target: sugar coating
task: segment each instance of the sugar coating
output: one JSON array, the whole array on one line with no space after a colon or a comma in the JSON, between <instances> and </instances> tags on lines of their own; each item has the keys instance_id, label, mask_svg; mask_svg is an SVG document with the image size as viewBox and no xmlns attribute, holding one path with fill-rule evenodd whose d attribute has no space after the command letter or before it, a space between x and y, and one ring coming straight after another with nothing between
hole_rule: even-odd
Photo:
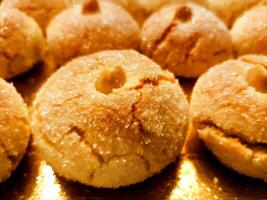
<instances>
[{"instance_id":1,"label":"sugar coating","mask_svg":"<svg viewBox=\"0 0 267 200\"><path fill-rule=\"evenodd\" d=\"M174 161L180 153L183 144L188 122L188 103L178 83L171 73L161 70L160 67L144 56L134 51L105 51L95 54L75 59L64 66L50 78L40 90L34 102L32 123L35 142L46 160L58 174L68 179L96 187L115 188L140 182L161 171L165 166ZM105 78L107 71L122 76L121 68L125 76L125 81L108 93L104 93L96 88L96 84L105 83ZM108 70L113 68L116 70Z\"/></svg>"},{"instance_id":2,"label":"sugar coating","mask_svg":"<svg viewBox=\"0 0 267 200\"><path fill-rule=\"evenodd\" d=\"M194 127L197 131L200 138L204 141L206 145L217 157L224 164L240 173L250 176L267 180L266 172L267 154L266 145L267 141L267 57L261 56L248 55L235 60L231 60L223 63L211 69L199 79L193 91L190 111L190 115Z\"/></svg>"},{"instance_id":3,"label":"sugar coating","mask_svg":"<svg viewBox=\"0 0 267 200\"><path fill-rule=\"evenodd\" d=\"M0 78L0 164L0 183L6 180L16 168L24 154L29 141L30 135L30 130L28 114L27 108L21 97L12 85L6 82Z\"/></svg>"},{"instance_id":4,"label":"sugar coating","mask_svg":"<svg viewBox=\"0 0 267 200\"><path fill-rule=\"evenodd\" d=\"M251 54L262 54L267 55L267 51L266 47L267 43L267 5L261 5L263 6L258 6L251 9L244 13L241 17L237 19L233 26L231 30L231 34L234 46L238 55Z\"/></svg>"},{"instance_id":5,"label":"sugar coating","mask_svg":"<svg viewBox=\"0 0 267 200\"><path fill-rule=\"evenodd\" d=\"M53 18L57 14L71 5L76 1L79 1L77 0L3 0L1 4L1 7L6 8L14 8L18 9L23 12L35 19L36 21L44 31L49 23Z\"/></svg>"},{"instance_id":6,"label":"sugar coating","mask_svg":"<svg viewBox=\"0 0 267 200\"><path fill-rule=\"evenodd\" d=\"M139 27L132 17L123 9L117 5L108 2L96 1L98 5L97 11L92 10L90 13L90 8L84 9L84 6L88 6L85 1L83 5L77 5L73 6L59 14L52 20L47 29L47 36L48 50L52 56L54 61L57 66L60 66L66 62L76 57L93 53L103 50L122 49L136 49L139 45Z\"/></svg>"},{"instance_id":7,"label":"sugar coating","mask_svg":"<svg viewBox=\"0 0 267 200\"><path fill-rule=\"evenodd\" d=\"M198 77L214 65L232 57L232 52L233 48L231 40L230 34L224 24L214 15L209 11L204 8L194 4L176 4L164 8L153 14L144 24L141 31L141 51L160 64L162 68L170 70L177 76L190 77L188 78ZM187 19L184 18L187 14Z\"/></svg>"},{"instance_id":8,"label":"sugar coating","mask_svg":"<svg viewBox=\"0 0 267 200\"><path fill-rule=\"evenodd\" d=\"M44 53L45 45L45 40L42 34L41 30L36 22L25 14L15 9L4 8L0 8L0 77L5 79L9 79L15 76L27 71L32 68L33 65L42 59Z\"/></svg>"}]
</instances>

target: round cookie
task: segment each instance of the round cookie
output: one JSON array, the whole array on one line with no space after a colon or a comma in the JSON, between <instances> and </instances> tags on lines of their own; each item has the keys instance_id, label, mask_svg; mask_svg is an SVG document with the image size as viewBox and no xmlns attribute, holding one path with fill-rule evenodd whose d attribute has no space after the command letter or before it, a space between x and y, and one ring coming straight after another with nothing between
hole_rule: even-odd
<instances>
[{"instance_id":1,"label":"round cookie","mask_svg":"<svg viewBox=\"0 0 267 200\"><path fill-rule=\"evenodd\" d=\"M27 108L22 99L13 86L0 78L0 164L0 182L4 181L8 178L18 165L24 154L29 141L30 135L30 129Z\"/></svg>"},{"instance_id":2,"label":"round cookie","mask_svg":"<svg viewBox=\"0 0 267 200\"><path fill-rule=\"evenodd\" d=\"M180 153L184 140L188 122L188 104L185 96L177 81L170 72L161 70L159 66L144 56L132 50L106 51L75 59L57 71L45 84L38 93L34 102L32 124L35 143L42 153L45 159L58 174L68 179L96 187L115 188L140 182L159 172L170 163L174 161Z\"/></svg>"},{"instance_id":3,"label":"round cookie","mask_svg":"<svg viewBox=\"0 0 267 200\"><path fill-rule=\"evenodd\" d=\"M142 41L141 44L141 51L158 63L162 68L170 70L177 76L181 76L191 78L198 77L212 66L225 60L232 56L232 46L230 34L224 24L219 19L206 9L194 4L177 4L162 9L151 16L145 23L142 29L141 34Z\"/></svg>"},{"instance_id":4,"label":"round cookie","mask_svg":"<svg viewBox=\"0 0 267 200\"><path fill-rule=\"evenodd\" d=\"M267 5L261 5L263 6L259 6L255 7L248 11L244 13L245 14L238 19L237 19L233 26L231 31L232 39L234 45L237 53L238 55L251 54L263 54L267 55L267 47L266 49L267 43Z\"/></svg>"},{"instance_id":5,"label":"round cookie","mask_svg":"<svg viewBox=\"0 0 267 200\"><path fill-rule=\"evenodd\" d=\"M215 13L219 18L223 20L228 27L232 27L233 24L237 18L243 14L243 12L244 12L253 7L257 5L266 3L267 1L265 0L219 0L207 0L207 7Z\"/></svg>"},{"instance_id":6,"label":"round cookie","mask_svg":"<svg viewBox=\"0 0 267 200\"><path fill-rule=\"evenodd\" d=\"M27 15L32 16L44 31L45 29L53 17L57 14L71 5L71 0L3 0L2 4L1 2L1 7L6 8L15 8L26 13Z\"/></svg>"},{"instance_id":7,"label":"round cookie","mask_svg":"<svg viewBox=\"0 0 267 200\"><path fill-rule=\"evenodd\" d=\"M41 30L36 22L25 14L15 9L4 8L0 8L0 77L5 79L9 79L15 76L27 71L32 68L33 65L41 60L43 56L45 47L45 40L42 34Z\"/></svg>"},{"instance_id":8,"label":"round cookie","mask_svg":"<svg viewBox=\"0 0 267 200\"><path fill-rule=\"evenodd\" d=\"M202 5L206 5L206 0L155 0L157 1L153 0L105 0L108 1L113 2L118 4L120 5L128 11L136 20L141 26L145 20L153 13L163 7L169 5L177 3L181 3L192 2L198 3Z\"/></svg>"},{"instance_id":9,"label":"round cookie","mask_svg":"<svg viewBox=\"0 0 267 200\"><path fill-rule=\"evenodd\" d=\"M199 136L213 153L222 163L240 173L249 176L262 179L267 181L267 117L267 57L250 55L242 57L237 60L230 60L212 68L207 73L200 77L193 91L191 103L190 113L194 128L197 132Z\"/></svg>"},{"instance_id":10,"label":"round cookie","mask_svg":"<svg viewBox=\"0 0 267 200\"><path fill-rule=\"evenodd\" d=\"M118 49L134 49L138 47L139 43L139 27L132 17L123 9L116 5L108 2L104 2L96 0L85 0L83 5L76 5L64 11L54 18L47 29L47 35L48 49L56 65L59 66L72 59L79 56L93 53L101 50Z\"/></svg>"}]
</instances>

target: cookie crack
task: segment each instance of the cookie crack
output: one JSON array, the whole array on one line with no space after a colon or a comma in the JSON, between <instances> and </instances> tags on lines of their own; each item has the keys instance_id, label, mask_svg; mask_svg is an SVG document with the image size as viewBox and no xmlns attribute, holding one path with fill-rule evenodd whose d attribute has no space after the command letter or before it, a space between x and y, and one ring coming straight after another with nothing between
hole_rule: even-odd
<instances>
[{"instance_id":1,"label":"cookie crack","mask_svg":"<svg viewBox=\"0 0 267 200\"><path fill-rule=\"evenodd\" d=\"M84 142L85 145L91 149L92 154L96 157L100 164L103 164L105 161L104 157L97 151L95 150L97 149L93 148L93 145L92 145L86 140L85 135L85 131L79 127L77 126L71 126L70 131L68 132L74 133L80 137L80 141L78 142Z\"/></svg>"},{"instance_id":2,"label":"cookie crack","mask_svg":"<svg viewBox=\"0 0 267 200\"><path fill-rule=\"evenodd\" d=\"M79 127L74 125L70 125L69 131L62 135L66 135L68 133L73 133L80 137L79 142L84 142L85 145L91 150L92 154L96 157L100 164L104 162L104 159L102 155L96 151L90 143L88 143L84 137L85 133L85 131ZM49 139L47 135L43 133L41 138L45 141L45 143L51 147L64 157L65 156L61 149L57 147L57 145ZM43 121L39 115L37 113L37 119L38 117L39 121ZM64 140L64 137L60 139ZM38 131L41 133L42 133L42 131Z\"/></svg>"},{"instance_id":3,"label":"cookie crack","mask_svg":"<svg viewBox=\"0 0 267 200\"><path fill-rule=\"evenodd\" d=\"M238 137L234 136L230 136L226 133L225 133L223 129L221 129L215 125L213 125L209 123L209 125L208 127L216 130L220 132L215 134L219 135L224 138L233 140L250 151L251 153L248 159L248 162L252 164L253 164L256 162L257 165L259 155L257 154L267 154L267 145L265 144L253 144L255 145L250 144ZM205 129L204 127L203 129Z\"/></svg>"},{"instance_id":4,"label":"cookie crack","mask_svg":"<svg viewBox=\"0 0 267 200\"><path fill-rule=\"evenodd\" d=\"M228 131L217 125L217 124L210 120L206 120L201 122L200 125L199 129L203 130L204 129L207 127L215 129L219 131L224 134L224 137L229 138L235 139L236 140L245 146L251 149L263 149L267 151L267 144L261 143L253 143L255 144L250 143L244 139L240 137L237 136L242 134L239 134L241 133L230 131Z\"/></svg>"},{"instance_id":5,"label":"cookie crack","mask_svg":"<svg viewBox=\"0 0 267 200\"><path fill-rule=\"evenodd\" d=\"M160 36L153 44L149 53L148 52L148 57L150 57L150 58L154 57L159 48L167 39L170 34L171 34L178 24L178 20L176 18L175 20L175 15L172 21L169 26L166 27L166 28Z\"/></svg>"},{"instance_id":6,"label":"cookie crack","mask_svg":"<svg viewBox=\"0 0 267 200\"><path fill-rule=\"evenodd\" d=\"M141 121L138 117L136 113L137 113L138 108L138 104L141 102L142 98L142 92L141 92L137 90L138 94L139 92L138 100L137 98L136 102L133 103L131 109L131 114L133 119L131 123L131 125L135 123L136 121L138 124L138 128L141 134L142 132L142 135L148 135L148 134L143 125Z\"/></svg>"},{"instance_id":7,"label":"cookie crack","mask_svg":"<svg viewBox=\"0 0 267 200\"><path fill-rule=\"evenodd\" d=\"M142 100L142 92L139 90L141 90L147 85L151 85L155 87L159 86L161 82L165 81L169 83L175 84L176 79L172 79L165 76L158 76L156 77L147 77L142 79L139 84L131 88L127 89L127 91L131 91L132 90L138 92L138 97L136 101L131 105L131 109L130 114L131 114L133 119L129 126L131 126L136 122L138 123L139 131L144 135L148 135L148 133L143 126L141 121L136 114L138 109L138 105Z\"/></svg>"},{"instance_id":8,"label":"cookie crack","mask_svg":"<svg viewBox=\"0 0 267 200\"><path fill-rule=\"evenodd\" d=\"M189 37L189 41L190 41L187 48L186 47L186 52L184 58L181 62L181 63L187 61L191 56L192 58L192 53L195 49L196 48L198 43L200 39L200 37L199 33L195 33Z\"/></svg>"},{"instance_id":9,"label":"cookie crack","mask_svg":"<svg viewBox=\"0 0 267 200\"><path fill-rule=\"evenodd\" d=\"M72 126L68 132L69 134L70 132L76 134L80 137L79 142L83 142L86 146L88 148L89 148L92 154L92 155L96 157L100 165L101 168L104 164L105 163L104 158L100 153L96 151L90 143L88 143L84 137L85 131L84 131L80 128L76 126ZM41 138L45 141L46 145L49 145L49 147L54 149L55 150L63 157L65 157L65 155L60 148L58 148L56 144L54 144L51 140L50 141L44 133ZM95 173L98 169L98 168L96 169L92 169L91 172L88 177L90 178L88 179L92 181L94 179Z\"/></svg>"},{"instance_id":10,"label":"cookie crack","mask_svg":"<svg viewBox=\"0 0 267 200\"><path fill-rule=\"evenodd\" d=\"M171 21L169 25L165 28L161 34L158 39L155 40L155 42L153 42L150 52L148 52L148 56L150 57L154 57L160 46L167 40L169 36L176 28L179 23L187 23L187 22L192 20L192 14L191 8L188 7L184 5L177 8Z\"/></svg>"},{"instance_id":11,"label":"cookie crack","mask_svg":"<svg viewBox=\"0 0 267 200\"><path fill-rule=\"evenodd\" d=\"M126 91L130 91L132 90L137 91L142 89L147 85L158 86L163 82L165 81L166 82L174 84L176 83L176 79L172 78L171 78L163 75L159 75L155 77L146 77L142 79L138 82L141 82L135 86L134 86L130 88L126 89Z\"/></svg>"}]
</instances>

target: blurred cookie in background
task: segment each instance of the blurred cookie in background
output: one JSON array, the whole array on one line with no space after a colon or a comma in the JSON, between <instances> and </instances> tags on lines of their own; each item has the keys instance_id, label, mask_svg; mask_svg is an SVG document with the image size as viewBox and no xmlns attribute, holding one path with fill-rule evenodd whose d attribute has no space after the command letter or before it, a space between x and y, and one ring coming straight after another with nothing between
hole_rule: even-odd
<instances>
[{"instance_id":1,"label":"blurred cookie in background","mask_svg":"<svg viewBox=\"0 0 267 200\"><path fill-rule=\"evenodd\" d=\"M252 54L262 54L267 55L267 5L260 5L262 6L257 6L247 11L239 18L236 21L233 25L231 32L232 39L236 52L237 55Z\"/></svg>"},{"instance_id":2,"label":"blurred cookie in background","mask_svg":"<svg viewBox=\"0 0 267 200\"><path fill-rule=\"evenodd\" d=\"M58 67L68 61L76 57L92 53L103 50L114 49L135 49L139 46L140 40L140 31L138 25L128 12L119 6L109 2L104 2L96 0L85 0L83 4L70 7L55 17L51 22L47 29L47 39L48 51L51 56L51 58Z\"/></svg>"},{"instance_id":3,"label":"blurred cookie in background","mask_svg":"<svg viewBox=\"0 0 267 200\"><path fill-rule=\"evenodd\" d=\"M22 12L16 9L8 8L0 8L0 77L5 79L9 79L14 77L27 71L33 67L33 65L42 60L45 50L45 40L43 36L42 31L38 25L33 19Z\"/></svg>"},{"instance_id":4,"label":"blurred cookie in background","mask_svg":"<svg viewBox=\"0 0 267 200\"><path fill-rule=\"evenodd\" d=\"M0 182L2 182L9 178L20 162L23 157L29 142L30 136L30 126L28 112L26 105L23 101L22 97L18 94L15 88L10 84L0 78L0 164Z\"/></svg>"},{"instance_id":5,"label":"blurred cookie in background","mask_svg":"<svg viewBox=\"0 0 267 200\"><path fill-rule=\"evenodd\" d=\"M232 26L236 19L249 9L257 5L267 3L267 1L265 0L207 0L207 8L208 8L216 14L219 18L223 20L225 24L229 27L233 27Z\"/></svg>"},{"instance_id":6,"label":"blurred cookie in background","mask_svg":"<svg viewBox=\"0 0 267 200\"><path fill-rule=\"evenodd\" d=\"M77 1L78 3L78 0L3 0L1 4L1 7L6 8L14 8L19 9L19 10L24 12L31 17L33 17L40 26L44 31L49 23L55 15L56 15L60 12L65 9L69 6L73 4Z\"/></svg>"},{"instance_id":7,"label":"blurred cookie in background","mask_svg":"<svg viewBox=\"0 0 267 200\"><path fill-rule=\"evenodd\" d=\"M141 32L141 51L159 64L160 64L163 69L167 69L174 73L177 76L191 78L195 78L199 76L215 64L219 63L232 57L233 48L229 31L220 19L219 19L212 13L203 7L193 4L177 4L166 7L155 13L144 23Z\"/></svg>"}]
</instances>

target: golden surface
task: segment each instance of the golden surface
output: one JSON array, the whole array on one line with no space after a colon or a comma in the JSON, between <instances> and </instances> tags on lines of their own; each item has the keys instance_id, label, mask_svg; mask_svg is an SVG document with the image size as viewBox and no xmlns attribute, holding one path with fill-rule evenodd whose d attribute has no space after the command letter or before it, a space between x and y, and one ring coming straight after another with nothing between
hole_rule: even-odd
<instances>
[{"instance_id":1,"label":"golden surface","mask_svg":"<svg viewBox=\"0 0 267 200\"><path fill-rule=\"evenodd\" d=\"M37 200L65 200L76 199L81 200L88 199L103 200L101 199L122 200L131 200L135 199L150 200L177 200L181 199L198 200L218 200L223 199L230 200L241 199L245 200L262 199L267 199L267 184L261 181L248 178L240 175L226 168L217 161L205 148L195 135L194 130L190 129L181 160L170 165L159 174L142 183L129 187L116 190L111 190L97 189L68 181L55 175L52 169L42 159L40 155L32 145L28 148L28 152L19 167L10 179L4 183L0 185L0 200L24 199ZM23 96L30 108L31 101L36 91L49 72L50 71L38 66L27 74L13 81L18 90ZM191 80L182 80L181 83L187 94L189 94L195 81Z\"/></svg>"}]
</instances>

